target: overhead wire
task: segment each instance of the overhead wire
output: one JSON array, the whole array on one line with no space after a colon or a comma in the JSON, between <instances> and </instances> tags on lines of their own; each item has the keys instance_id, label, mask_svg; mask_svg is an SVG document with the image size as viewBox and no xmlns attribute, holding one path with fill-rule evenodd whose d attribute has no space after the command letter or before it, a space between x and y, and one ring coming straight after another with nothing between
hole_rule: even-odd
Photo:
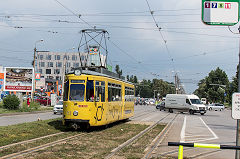
<instances>
[{"instance_id":1,"label":"overhead wire","mask_svg":"<svg viewBox=\"0 0 240 159\"><path fill-rule=\"evenodd\" d=\"M167 41L165 40L161 31L161 28L159 27L153 14L155 13L152 11L149 3L148 0L145 0L147 4L148 8L152 18L155 23L156 27L157 27L162 39L165 46L167 52L172 62L171 61L173 69L175 72L176 70L175 69L174 60L171 54L167 45Z\"/></svg>"},{"instance_id":2,"label":"overhead wire","mask_svg":"<svg viewBox=\"0 0 240 159\"><path fill-rule=\"evenodd\" d=\"M59 4L64 8L80 19L82 21L92 28L95 28L83 19L81 18L81 14L77 14L67 7L61 3L57 0L53 0L55 1Z\"/></svg>"}]
</instances>

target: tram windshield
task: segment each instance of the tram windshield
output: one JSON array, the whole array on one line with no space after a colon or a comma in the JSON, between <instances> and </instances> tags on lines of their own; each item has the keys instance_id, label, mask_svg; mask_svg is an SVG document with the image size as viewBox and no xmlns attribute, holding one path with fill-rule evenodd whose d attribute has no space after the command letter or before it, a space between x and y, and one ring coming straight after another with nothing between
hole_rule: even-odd
<instances>
[{"instance_id":1,"label":"tram windshield","mask_svg":"<svg viewBox=\"0 0 240 159\"><path fill-rule=\"evenodd\" d=\"M71 84L70 89L69 100L72 101L84 101L84 97L85 85L81 84Z\"/></svg>"}]
</instances>

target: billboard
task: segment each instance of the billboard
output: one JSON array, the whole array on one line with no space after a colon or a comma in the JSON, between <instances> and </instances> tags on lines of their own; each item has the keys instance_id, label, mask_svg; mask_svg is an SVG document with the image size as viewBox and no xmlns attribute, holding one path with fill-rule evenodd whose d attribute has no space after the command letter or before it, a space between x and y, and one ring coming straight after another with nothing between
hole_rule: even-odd
<instances>
[{"instance_id":1,"label":"billboard","mask_svg":"<svg viewBox=\"0 0 240 159\"><path fill-rule=\"evenodd\" d=\"M33 86L34 73L33 68L15 67L7 67L5 68L4 83L4 91L11 91L28 92L32 92Z\"/></svg>"},{"instance_id":2,"label":"billboard","mask_svg":"<svg viewBox=\"0 0 240 159\"><path fill-rule=\"evenodd\" d=\"M40 80L37 80L36 83L36 89L41 89L41 88L45 89L45 78L40 78Z\"/></svg>"}]
</instances>

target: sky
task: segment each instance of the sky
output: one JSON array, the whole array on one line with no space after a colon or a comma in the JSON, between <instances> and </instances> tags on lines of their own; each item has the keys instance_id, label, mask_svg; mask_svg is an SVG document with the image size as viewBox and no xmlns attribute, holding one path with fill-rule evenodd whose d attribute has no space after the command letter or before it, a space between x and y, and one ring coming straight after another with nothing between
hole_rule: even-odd
<instances>
[{"instance_id":1,"label":"sky","mask_svg":"<svg viewBox=\"0 0 240 159\"><path fill-rule=\"evenodd\" d=\"M135 75L140 79L151 79L155 78L162 79L169 82L173 82L175 73L177 73L187 93L192 93L197 87L197 82L207 76L210 71L218 67L227 73L229 80L235 75L238 62L239 44L239 35L233 33L237 33L239 24L230 27L224 26L213 26L205 25L201 19L201 0L140 0L123 0L119 1L107 0L42 0L38 1L34 0L0 0L0 61L0 65L7 67L11 66L22 67L31 67L31 63L33 59L33 51L36 44L37 51L66 52L77 52L77 48L80 42L81 35L79 32L83 29L90 29L94 27L107 30L109 34L109 39L107 39L108 55L108 63L114 67L117 63L123 71L123 75ZM148 7L154 13L152 17ZM160 30L156 26L153 16ZM44 42L37 42L42 38Z\"/></svg>"}]
</instances>

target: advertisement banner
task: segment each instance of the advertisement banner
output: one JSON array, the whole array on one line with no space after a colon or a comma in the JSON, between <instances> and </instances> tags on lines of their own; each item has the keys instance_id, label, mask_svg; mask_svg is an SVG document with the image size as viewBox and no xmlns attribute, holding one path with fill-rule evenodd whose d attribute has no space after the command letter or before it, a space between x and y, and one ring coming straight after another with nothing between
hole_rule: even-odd
<instances>
[{"instance_id":1,"label":"advertisement banner","mask_svg":"<svg viewBox=\"0 0 240 159\"><path fill-rule=\"evenodd\" d=\"M4 73L0 73L0 91L3 91L4 79Z\"/></svg>"},{"instance_id":2,"label":"advertisement banner","mask_svg":"<svg viewBox=\"0 0 240 159\"><path fill-rule=\"evenodd\" d=\"M41 88L45 89L45 78L40 78L40 80L36 81L36 89L41 89Z\"/></svg>"},{"instance_id":3,"label":"advertisement banner","mask_svg":"<svg viewBox=\"0 0 240 159\"><path fill-rule=\"evenodd\" d=\"M33 86L34 73L33 68L15 67L7 67L5 68L4 83L4 91L10 91L27 92L32 92Z\"/></svg>"}]
</instances>

